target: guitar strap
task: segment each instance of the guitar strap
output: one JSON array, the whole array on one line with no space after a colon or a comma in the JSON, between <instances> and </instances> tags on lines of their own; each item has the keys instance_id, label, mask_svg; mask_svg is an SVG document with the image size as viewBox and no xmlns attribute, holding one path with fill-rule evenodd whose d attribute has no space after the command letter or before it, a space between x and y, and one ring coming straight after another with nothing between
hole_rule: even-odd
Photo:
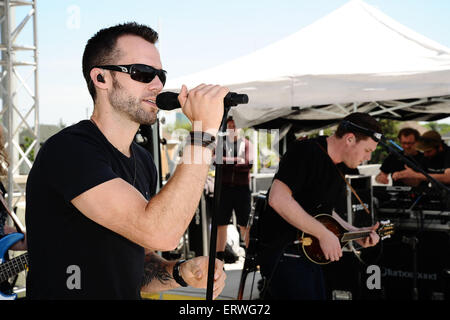
<instances>
[{"instance_id":1,"label":"guitar strap","mask_svg":"<svg viewBox=\"0 0 450 320\"><path fill-rule=\"evenodd\" d=\"M327 157L333 164L341 177L347 185L363 207L367 214L371 214L368 208L367 207L360 198L354 189L351 185L345 178L344 174L341 171L333 161L329 155L323 147L316 140L316 143L323 152L325 153Z\"/></svg>"}]
</instances>

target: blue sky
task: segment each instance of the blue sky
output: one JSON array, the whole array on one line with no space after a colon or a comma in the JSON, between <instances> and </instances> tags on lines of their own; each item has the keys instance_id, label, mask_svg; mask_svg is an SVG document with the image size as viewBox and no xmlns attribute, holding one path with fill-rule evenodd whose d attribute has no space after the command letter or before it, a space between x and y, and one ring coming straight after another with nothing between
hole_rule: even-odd
<instances>
[{"instance_id":1,"label":"blue sky","mask_svg":"<svg viewBox=\"0 0 450 320\"><path fill-rule=\"evenodd\" d=\"M168 72L168 76L173 78L211 67L254 51L292 34L348 2L347 0L244 0L210 1L201 0L179 1L171 0L157 1L135 0L122 1L110 0L60 0L56 1L40 0L37 2L39 61L40 122L45 124L62 122L69 125L87 117L92 111L92 103L81 72L81 58L85 43L95 32L104 27L127 21L135 21L149 25L160 33L160 47L163 65ZM395 20L423 35L450 48L450 0L366 0L365 2L376 7Z\"/></svg>"}]
</instances>

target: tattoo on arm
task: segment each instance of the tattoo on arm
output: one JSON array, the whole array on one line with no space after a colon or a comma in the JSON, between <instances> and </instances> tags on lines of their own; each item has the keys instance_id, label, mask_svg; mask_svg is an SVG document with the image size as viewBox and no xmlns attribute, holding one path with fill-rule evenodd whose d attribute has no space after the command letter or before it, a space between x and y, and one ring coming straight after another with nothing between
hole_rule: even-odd
<instances>
[{"instance_id":1,"label":"tattoo on arm","mask_svg":"<svg viewBox=\"0 0 450 320\"><path fill-rule=\"evenodd\" d=\"M166 269L167 265L157 256L154 254L149 254L145 256L144 269L144 274L142 284L142 286L146 286L156 278L160 283L165 284L169 281L173 279L170 273Z\"/></svg>"}]
</instances>

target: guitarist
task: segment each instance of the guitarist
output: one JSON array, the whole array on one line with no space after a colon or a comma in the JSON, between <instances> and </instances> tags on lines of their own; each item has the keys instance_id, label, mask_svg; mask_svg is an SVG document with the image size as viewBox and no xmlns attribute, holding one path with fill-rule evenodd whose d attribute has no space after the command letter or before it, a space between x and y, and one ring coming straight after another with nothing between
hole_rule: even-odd
<instances>
[{"instance_id":1,"label":"guitarist","mask_svg":"<svg viewBox=\"0 0 450 320\"><path fill-rule=\"evenodd\" d=\"M0 125L0 177L6 177L8 173L7 169L9 165L8 156L4 144L3 133L3 129ZM11 233L18 232L16 228L6 225L6 220L8 215L6 209L0 203L0 238L6 235ZM9 249L14 250L22 251L27 249L25 237L23 240L16 243ZM0 181L0 193L4 196L7 192L1 180Z\"/></svg>"},{"instance_id":2,"label":"guitarist","mask_svg":"<svg viewBox=\"0 0 450 320\"><path fill-rule=\"evenodd\" d=\"M0 176L3 177L7 176L7 168L9 164L8 155L5 149L3 141L3 129L0 125ZM0 203L0 239L6 235L12 233L17 232L17 230L13 227L6 225L6 220L8 215L6 210ZM25 237L23 240L16 243L8 249L22 251L27 249ZM11 293L12 289L11 285L8 281L4 281L6 282L0 283L0 292L5 293ZM0 182L0 190L3 196L6 194L6 190L1 180ZM8 255L6 253L6 259L8 259Z\"/></svg>"},{"instance_id":3,"label":"guitarist","mask_svg":"<svg viewBox=\"0 0 450 320\"><path fill-rule=\"evenodd\" d=\"M339 239L312 216L322 213L332 214L335 218L353 231L358 229L349 225L335 213L345 192L345 182L338 169L344 174L347 168L354 169L364 161L369 160L378 143L362 133L357 127L348 125L349 123L381 133L381 128L377 121L366 113L352 113L342 120L334 135L293 142L281 160L278 171L274 177L268 196L268 208L261 217L261 243L259 255L259 261L262 275L267 279L264 295L268 299L302 299L324 300L326 291L321 267L308 260L303 254L301 246L293 244L300 230L316 237L327 260L337 261L342 255ZM364 247L376 245L380 237L373 231L370 236L360 242ZM374 230L379 226L370 227Z\"/></svg>"},{"instance_id":4,"label":"guitarist","mask_svg":"<svg viewBox=\"0 0 450 320\"><path fill-rule=\"evenodd\" d=\"M8 234L14 233L18 232L16 228L8 225L6 225L7 211L2 207L0 210L0 238ZM27 250L26 235L25 233L25 236L23 240L17 242L9 248L12 250L19 251L23 251ZM0 191L4 194L6 193L6 189L5 189L3 184L0 180Z\"/></svg>"}]
</instances>

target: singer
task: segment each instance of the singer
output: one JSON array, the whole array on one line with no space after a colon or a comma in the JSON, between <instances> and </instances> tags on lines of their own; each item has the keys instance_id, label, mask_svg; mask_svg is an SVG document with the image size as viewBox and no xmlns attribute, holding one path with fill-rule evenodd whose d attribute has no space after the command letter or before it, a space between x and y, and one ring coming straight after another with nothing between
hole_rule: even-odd
<instances>
[{"instance_id":1,"label":"singer","mask_svg":"<svg viewBox=\"0 0 450 320\"><path fill-rule=\"evenodd\" d=\"M154 124L158 110L155 103L156 97L163 88L166 78L155 43L159 35L147 26L134 23L127 23L100 30L88 41L83 54L83 73L95 107L91 118L66 128L46 141L40 150L28 178L26 220L30 269L27 279L27 297L31 299L141 299L140 291L154 292L188 285L206 289L208 257L198 257L185 261L167 261L156 255L155 250L167 251L174 249L191 221L201 195L212 156L212 149L197 143L187 143L185 151L186 156L202 152L204 161L196 164L185 156L170 181L156 194L156 167L149 153L133 141L140 124ZM186 116L193 122L201 122L205 132L212 136L216 135L223 115L223 100L229 89L220 86L203 84L190 90L183 86L178 99ZM225 275L222 262L216 261L214 297L218 296L225 284Z\"/></svg>"},{"instance_id":2,"label":"singer","mask_svg":"<svg viewBox=\"0 0 450 320\"><path fill-rule=\"evenodd\" d=\"M345 182L341 174L349 169L354 169L365 160L369 160L377 145L376 141L364 134L356 131L341 122L334 135L293 142L282 159L269 191L267 210L260 216L261 230L260 234L261 242L259 254L261 273L266 279L266 287L263 294L264 299L277 299L322 300L326 298L325 287L321 266L306 259L300 246L294 243L299 229L314 236L319 240L321 249L328 260L337 261L342 255L339 239L313 216L322 213L330 214L349 230L358 230L341 218L336 212L345 193ZM380 127L376 120L366 113L353 113L343 119L364 128L380 133ZM379 237L373 230L371 235L359 243L364 246L373 246L379 241ZM378 224L369 228L375 230Z\"/></svg>"}]
</instances>

